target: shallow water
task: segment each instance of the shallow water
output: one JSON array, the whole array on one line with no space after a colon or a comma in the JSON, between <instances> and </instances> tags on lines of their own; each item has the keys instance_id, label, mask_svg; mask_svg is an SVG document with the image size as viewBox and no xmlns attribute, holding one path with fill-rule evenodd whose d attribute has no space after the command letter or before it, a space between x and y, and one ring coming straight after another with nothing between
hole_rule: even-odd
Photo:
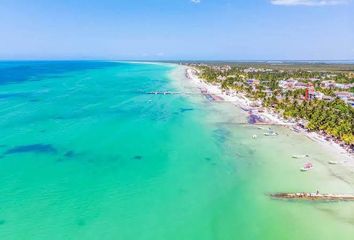
<instances>
[{"instance_id":1,"label":"shallow water","mask_svg":"<svg viewBox=\"0 0 354 240\"><path fill-rule=\"evenodd\" d=\"M313 203L278 201L269 199L265 193L283 191L354 192L354 172L341 166L328 166L327 161L338 158L333 152L302 136L281 128L275 128L280 133L279 137L264 137L263 131L247 124L246 114L229 103L211 103L198 94L198 89L185 79L183 69L173 65L139 64L104 62L14 62L0 64L0 239L179 239L335 239L352 239L354 235L354 203ZM313 171L305 173L298 171L306 159L292 159L291 154L309 154L315 166ZM157 90L181 91L189 94L175 95L150 95L145 93ZM253 134L259 135L258 139L251 139ZM19 69L27 70L18 74Z\"/></svg>"}]
</instances>

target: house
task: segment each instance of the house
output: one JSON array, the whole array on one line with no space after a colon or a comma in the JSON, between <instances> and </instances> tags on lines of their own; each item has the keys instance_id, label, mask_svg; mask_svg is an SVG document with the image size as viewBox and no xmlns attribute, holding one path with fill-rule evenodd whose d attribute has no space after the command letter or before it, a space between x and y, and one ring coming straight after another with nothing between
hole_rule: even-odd
<instances>
[{"instance_id":1,"label":"house","mask_svg":"<svg viewBox=\"0 0 354 240\"><path fill-rule=\"evenodd\" d=\"M306 89L308 86L308 84L301 82L297 82L294 84L294 88L297 89Z\"/></svg>"},{"instance_id":2,"label":"house","mask_svg":"<svg viewBox=\"0 0 354 240\"><path fill-rule=\"evenodd\" d=\"M354 98L354 94L349 92L337 92L336 91L335 96L339 98L345 102L347 102L353 98Z\"/></svg>"},{"instance_id":3,"label":"house","mask_svg":"<svg viewBox=\"0 0 354 240\"><path fill-rule=\"evenodd\" d=\"M327 101L333 101L334 99L334 98L330 96L324 95L322 98L322 100Z\"/></svg>"},{"instance_id":4,"label":"house","mask_svg":"<svg viewBox=\"0 0 354 240\"><path fill-rule=\"evenodd\" d=\"M297 80L293 79L289 79L287 80L283 80L279 81L279 87L283 89L284 90L293 90L295 88L295 84L299 83L298 82Z\"/></svg>"},{"instance_id":5,"label":"house","mask_svg":"<svg viewBox=\"0 0 354 240\"><path fill-rule=\"evenodd\" d=\"M267 89L262 91L264 92L262 93L266 93L267 98L268 97L272 97L273 95L273 91L269 90L271 89Z\"/></svg>"},{"instance_id":6,"label":"house","mask_svg":"<svg viewBox=\"0 0 354 240\"><path fill-rule=\"evenodd\" d=\"M338 97L344 101L344 102L353 107L354 107L354 93L346 92L337 92L336 95Z\"/></svg>"},{"instance_id":7,"label":"house","mask_svg":"<svg viewBox=\"0 0 354 240\"><path fill-rule=\"evenodd\" d=\"M337 88L344 89L348 89L352 87L354 87L354 84L344 84L336 83L335 86Z\"/></svg>"},{"instance_id":8,"label":"house","mask_svg":"<svg viewBox=\"0 0 354 240\"><path fill-rule=\"evenodd\" d=\"M243 87L243 83L241 82L235 81L234 80L233 85L241 87L242 85Z\"/></svg>"},{"instance_id":9,"label":"house","mask_svg":"<svg viewBox=\"0 0 354 240\"><path fill-rule=\"evenodd\" d=\"M315 92L314 92L312 96L313 98L321 100L324 99L325 95L321 92L317 92L319 91Z\"/></svg>"},{"instance_id":10,"label":"house","mask_svg":"<svg viewBox=\"0 0 354 240\"><path fill-rule=\"evenodd\" d=\"M322 89L323 88L327 89L334 88L335 88L336 84L334 80L329 80L325 81L322 81L320 85Z\"/></svg>"},{"instance_id":11,"label":"house","mask_svg":"<svg viewBox=\"0 0 354 240\"><path fill-rule=\"evenodd\" d=\"M247 82L248 85L253 85L253 86L261 84L260 83L260 81L256 79L248 79Z\"/></svg>"}]
</instances>

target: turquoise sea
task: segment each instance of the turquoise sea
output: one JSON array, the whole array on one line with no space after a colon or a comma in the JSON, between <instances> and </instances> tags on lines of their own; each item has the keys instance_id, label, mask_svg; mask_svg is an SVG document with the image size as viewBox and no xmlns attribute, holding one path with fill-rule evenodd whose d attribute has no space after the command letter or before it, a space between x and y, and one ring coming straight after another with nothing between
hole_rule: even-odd
<instances>
[{"instance_id":1,"label":"turquoise sea","mask_svg":"<svg viewBox=\"0 0 354 240\"><path fill-rule=\"evenodd\" d=\"M265 137L262 130L247 124L246 113L231 104L210 102L199 94L199 90L184 77L184 68L177 65L117 62L0 62L0 240L63 240L94 240L252 240L259 239L302 240L333 239L354 240L354 203L313 203L271 200L266 193L282 191L315 191L335 193L354 193L354 168L328 165L327 161L345 158L303 136L280 127L274 129L281 134L277 137ZM313 171L304 173L299 170L307 159L292 159L292 154L309 154L315 167ZM176 95L151 95L146 93L155 90L174 91L185 93ZM251 139L254 134L258 135L258 139Z\"/></svg>"}]
</instances>

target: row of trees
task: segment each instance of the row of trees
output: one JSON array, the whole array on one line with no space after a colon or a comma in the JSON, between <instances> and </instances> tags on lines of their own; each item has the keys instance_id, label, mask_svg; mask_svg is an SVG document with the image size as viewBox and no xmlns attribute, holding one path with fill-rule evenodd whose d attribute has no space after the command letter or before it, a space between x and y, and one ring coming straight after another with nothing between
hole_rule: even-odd
<instances>
[{"instance_id":1,"label":"row of trees","mask_svg":"<svg viewBox=\"0 0 354 240\"><path fill-rule=\"evenodd\" d=\"M231 69L227 71L215 71L212 67L207 66L203 67L203 74L206 80L210 80L216 77L215 74L223 76L241 75L247 78L256 79L261 79L265 81L270 81L274 80L278 81L280 80L293 78L298 79L319 79L318 84L324 80L333 80L338 83L354 83L354 79L353 75L351 75L339 72L306 71L302 70L286 70L288 71L280 70L274 70L270 72L266 71L260 72L249 72L245 73L243 68L235 67L231 67Z\"/></svg>"},{"instance_id":2,"label":"row of trees","mask_svg":"<svg viewBox=\"0 0 354 240\"><path fill-rule=\"evenodd\" d=\"M340 99L336 98L335 100L330 102L321 100L304 101L300 102L296 100L285 100L274 103L278 111L282 113L285 118L304 119L308 121L307 128L312 131L323 131L328 134L340 139L349 144L354 144L354 109Z\"/></svg>"}]
</instances>

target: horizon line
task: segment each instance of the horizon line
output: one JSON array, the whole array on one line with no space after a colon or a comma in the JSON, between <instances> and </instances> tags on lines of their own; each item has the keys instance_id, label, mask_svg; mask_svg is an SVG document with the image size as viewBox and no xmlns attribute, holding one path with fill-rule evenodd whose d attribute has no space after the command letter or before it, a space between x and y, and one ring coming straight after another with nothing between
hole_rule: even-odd
<instances>
[{"instance_id":1,"label":"horizon line","mask_svg":"<svg viewBox=\"0 0 354 240\"><path fill-rule=\"evenodd\" d=\"M23 59L0 59L0 62L11 61L120 61L125 62L134 61L143 62L141 61L150 62L280 62L278 61L287 62L322 62L320 61L327 62L331 61L336 62L342 61L343 62L354 62L354 59L231 59L233 60L227 59L97 59L93 58L87 59L79 58L57 59L53 58L45 59L37 58L29 59L25 58Z\"/></svg>"}]
</instances>

